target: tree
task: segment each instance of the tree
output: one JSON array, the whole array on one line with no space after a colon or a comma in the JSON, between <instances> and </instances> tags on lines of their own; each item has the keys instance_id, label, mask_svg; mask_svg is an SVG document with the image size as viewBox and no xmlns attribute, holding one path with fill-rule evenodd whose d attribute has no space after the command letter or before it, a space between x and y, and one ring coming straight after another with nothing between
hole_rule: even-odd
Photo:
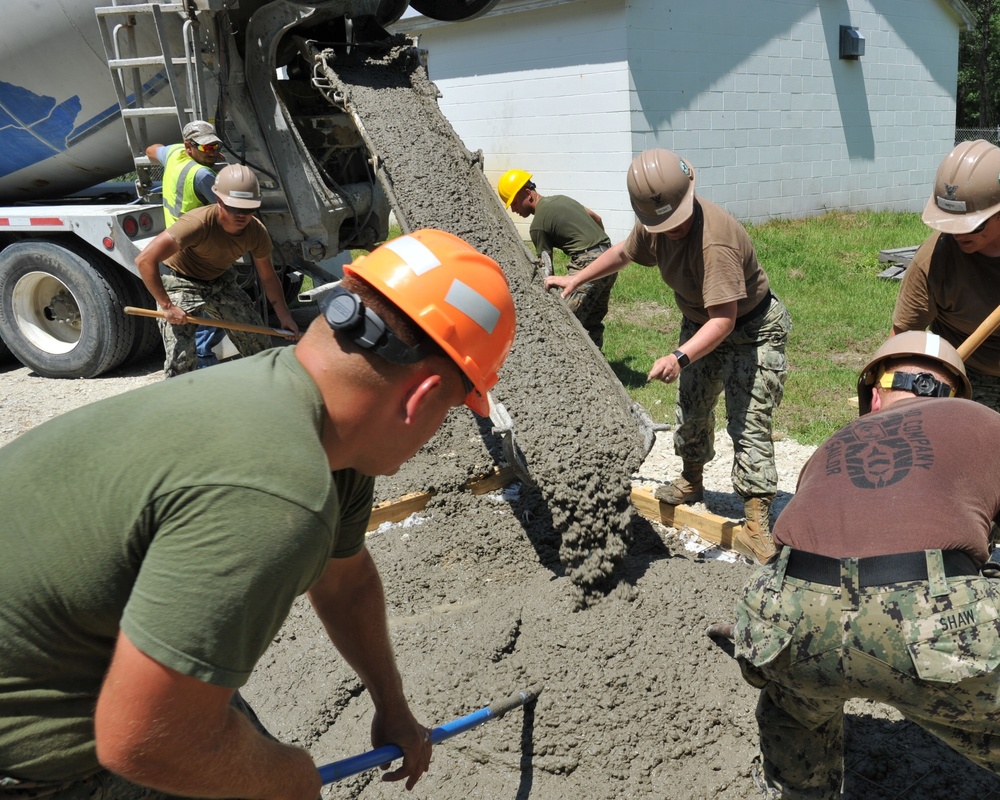
<instances>
[{"instance_id":1,"label":"tree","mask_svg":"<svg viewBox=\"0 0 1000 800\"><path fill-rule=\"evenodd\" d=\"M965 0L966 5L976 18L975 28L960 33L956 123L956 127L995 128L1000 122L997 111L1000 100L1000 55L997 45L1000 40L1000 0Z\"/></svg>"}]
</instances>

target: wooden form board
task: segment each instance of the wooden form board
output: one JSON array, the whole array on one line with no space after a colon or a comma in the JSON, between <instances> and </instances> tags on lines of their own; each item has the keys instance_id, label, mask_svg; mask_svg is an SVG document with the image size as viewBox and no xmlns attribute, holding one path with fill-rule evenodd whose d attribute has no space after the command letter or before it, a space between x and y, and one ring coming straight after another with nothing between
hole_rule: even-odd
<instances>
[{"instance_id":1,"label":"wooden form board","mask_svg":"<svg viewBox=\"0 0 1000 800\"><path fill-rule=\"evenodd\" d=\"M733 535L741 526L732 520L704 511L700 511L685 505L675 506L657 500L650 489L635 486L631 491L631 503L643 517L670 527L691 529L707 541L732 550ZM418 492L406 495L397 499L381 503L373 507L368 530L373 530L384 522L398 522L425 507L433 496L433 492ZM516 480L517 476L511 467L496 468L490 473L467 482L463 488L473 494L481 495L502 487Z\"/></svg>"}]
</instances>

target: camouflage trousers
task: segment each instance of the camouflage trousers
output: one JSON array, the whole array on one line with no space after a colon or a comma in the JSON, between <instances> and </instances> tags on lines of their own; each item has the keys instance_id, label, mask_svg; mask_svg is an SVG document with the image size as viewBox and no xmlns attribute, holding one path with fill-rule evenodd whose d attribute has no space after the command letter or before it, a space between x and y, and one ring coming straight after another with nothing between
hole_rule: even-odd
<instances>
[{"instance_id":1,"label":"camouflage trousers","mask_svg":"<svg viewBox=\"0 0 1000 800\"><path fill-rule=\"evenodd\" d=\"M103 770L85 779L63 783L49 783L19 780L4 776L0 772L0 798L19 798L23 800L38 798L49 798L53 800L182 800L178 797L132 783L106 770ZM248 703L236 691L229 704L245 715L262 734L273 739Z\"/></svg>"},{"instance_id":2,"label":"camouflage trousers","mask_svg":"<svg viewBox=\"0 0 1000 800\"><path fill-rule=\"evenodd\" d=\"M712 352L693 362L681 371L675 416L674 453L690 464L705 464L714 458L715 408L720 395L724 392L728 433L735 447L732 480L736 493L743 498L773 496L778 488L772 436L772 414L781 403L787 368L785 349L792 318L778 297L772 297L768 309L757 317L740 325ZM685 317L682 322L679 341L681 348L701 327Z\"/></svg>"},{"instance_id":3,"label":"camouflage trousers","mask_svg":"<svg viewBox=\"0 0 1000 800\"><path fill-rule=\"evenodd\" d=\"M163 285L172 303L190 315L260 326L264 324L248 294L239 287L235 270L231 269L214 281L202 281L171 274L162 276ZM164 374L167 378L193 371L197 368L196 324L172 325L161 319L159 325L165 348ZM270 347L270 338L265 335L228 329L229 338L243 357L250 356Z\"/></svg>"},{"instance_id":4,"label":"camouflage trousers","mask_svg":"<svg viewBox=\"0 0 1000 800\"><path fill-rule=\"evenodd\" d=\"M967 366L966 370L973 390L972 400L1000 412L1000 377L981 373Z\"/></svg>"},{"instance_id":5,"label":"camouflage trousers","mask_svg":"<svg viewBox=\"0 0 1000 800\"><path fill-rule=\"evenodd\" d=\"M844 701L855 697L886 703L972 761L1000 773L1000 589L1000 582L983 577L946 577L940 550L927 550L928 580L861 588L857 584L857 559L843 559L840 586L829 586L784 576L790 551L786 546L773 564L759 569L748 583L736 610L736 654L746 682L761 689L756 715L759 727L763 772L768 787L778 790L783 798L838 798L843 780Z\"/></svg>"},{"instance_id":6,"label":"camouflage trousers","mask_svg":"<svg viewBox=\"0 0 1000 800\"><path fill-rule=\"evenodd\" d=\"M615 273L598 280L587 283L571 293L567 300L568 306L598 348L603 347L604 327L604 319L608 311L611 292L619 273ZM579 272L595 260L604 251L596 248L583 255L578 256L566 267L569 275Z\"/></svg>"}]
</instances>

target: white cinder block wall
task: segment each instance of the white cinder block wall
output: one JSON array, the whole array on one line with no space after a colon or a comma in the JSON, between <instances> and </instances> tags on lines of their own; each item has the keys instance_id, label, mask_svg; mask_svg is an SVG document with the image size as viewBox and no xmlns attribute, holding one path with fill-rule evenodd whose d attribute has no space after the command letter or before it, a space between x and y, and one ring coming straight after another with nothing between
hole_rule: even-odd
<instances>
[{"instance_id":1,"label":"white cinder block wall","mask_svg":"<svg viewBox=\"0 0 1000 800\"><path fill-rule=\"evenodd\" d=\"M746 221L807 216L831 209L920 210L928 195L936 166L953 145L960 3L937 0L713 0L682 4L667 0L503 0L487 17L448 26L406 19L399 26L418 34L429 53L429 73L442 92L441 107L470 150L483 150L486 173L492 184L510 166L532 170L541 194L569 194L600 213L614 241L626 235L633 222L623 175L634 154L648 147L665 147L685 155L696 168L699 192ZM839 59L839 25L855 25L866 40L861 60Z\"/></svg>"}]
</instances>

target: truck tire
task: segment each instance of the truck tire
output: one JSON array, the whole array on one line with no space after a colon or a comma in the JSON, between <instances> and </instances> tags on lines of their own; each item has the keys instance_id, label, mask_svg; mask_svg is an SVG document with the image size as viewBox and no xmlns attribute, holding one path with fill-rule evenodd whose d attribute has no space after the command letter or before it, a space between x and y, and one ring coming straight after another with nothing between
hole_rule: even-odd
<instances>
[{"instance_id":1,"label":"truck tire","mask_svg":"<svg viewBox=\"0 0 1000 800\"><path fill-rule=\"evenodd\" d=\"M163 341L156 320L146 317L134 316L135 330L132 345L127 353L123 363L136 363L146 360L158 352L162 355L163 351ZM140 279L129 274L125 276L128 287L128 305L155 310L157 306L154 300Z\"/></svg>"},{"instance_id":2,"label":"truck tire","mask_svg":"<svg viewBox=\"0 0 1000 800\"><path fill-rule=\"evenodd\" d=\"M133 343L136 329L133 318L122 311L128 300L126 273L121 267L86 256L68 247L46 241L25 241L12 244L0 253L0 336L19 361L43 377L60 378L94 377L115 367L126 357Z\"/></svg>"}]
</instances>

